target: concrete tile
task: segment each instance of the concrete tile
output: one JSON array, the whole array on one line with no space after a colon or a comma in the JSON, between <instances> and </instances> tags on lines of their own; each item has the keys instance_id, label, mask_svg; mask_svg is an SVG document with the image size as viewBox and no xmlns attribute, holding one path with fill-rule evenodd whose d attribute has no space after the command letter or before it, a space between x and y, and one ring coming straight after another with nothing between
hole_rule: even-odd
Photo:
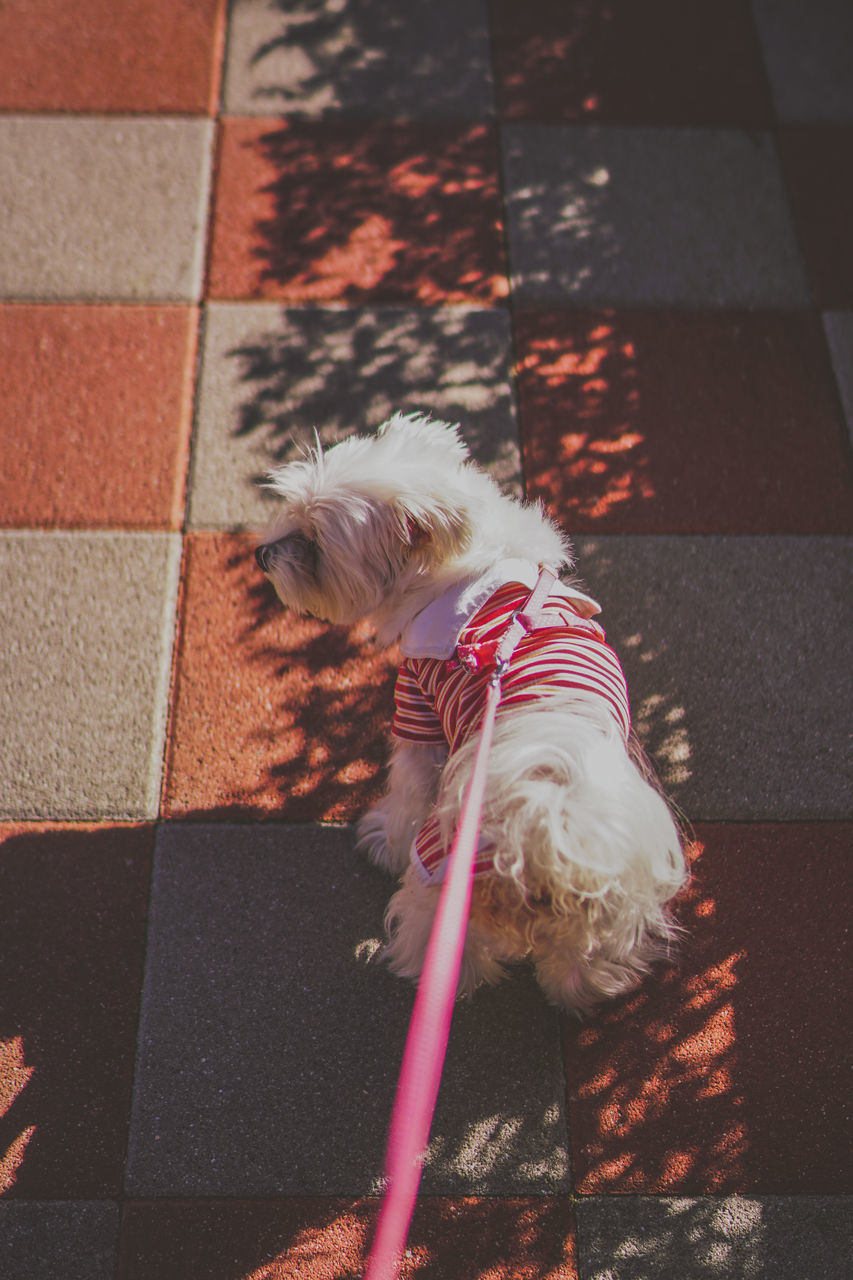
<instances>
[{"instance_id":1,"label":"concrete tile","mask_svg":"<svg viewBox=\"0 0 853 1280\"><path fill-rule=\"evenodd\" d=\"M191 421L197 318L193 308L37 305L0 306L0 361L5 371L4 397L0 406L0 428L5 444L0 489L2 524L9 526L91 526L177 528L181 524Z\"/></svg>"},{"instance_id":2,"label":"concrete tile","mask_svg":"<svg viewBox=\"0 0 853 1280\"><path fill-rule=\"evenodd\" d=\"M4 904L4 963L0 977L0 1087L4 1113L0 1191L14 1196L76 1199L119 1195L127 1141L153 838L152 828L103 826L94 828L0 824L0 895Z\"/></svg>"},{"instance_id":3,"label":"concrete tile","mask_svg":"<svg viewBox=\"0 0 853 1280\"><path fill-rule=\"evenodd\" d=\"M0 535L0 700L0 718L5 727L6 750L0 760L0 816L19 819L133 819L157 816L180 543L176 534L26 532Z\"/></svg>"},{"instance_id":4,"label":"concrete tile","mask_svg":"<svg viewBox=\"0 0 853 1280\"><path fill-rule=\"evenodd\" d=\"M586 1025L566 1023L565 1047L574 1184L579 1194L720 1194L735 1192L818 1195L850 1192L853 1184L853 1127L847 1083L852 1056L846 1020L836 1014L846 1003L851 972L848 933L853 825L847 824L700 824L692 851L693 881L680 898L677 914L685 932L671 967L661 967L636 993L601 1009Z\"/></svg>"},{"instance_id":5,"label":"concrete tile","mask_svg":"<svg viewBox=\"0 0 853 1280\"><path fill-rule=\"evenodd\" d=\"M848 674L853 665L849 590L850 538L728 538L582 537L575 542L580 572L595 597L603 602L603 624L625 667L636 729L655 760L664 782L690 819L796 820L853 817L848 735L853 712Z\"/></svg>"},{"instance_id":6,"label":"concrete tile","mask_svg":"<svg viewBox=\"0 0 853 1280\"><path fill-rule=\"evenodd\" d=\"M805 304L809 296L771 137L766 133L512 124L502 128L508 214L509 247L514 298L523 301L560 301L581 304L703 306L780 306Z\"/></svg>"},{"instance_id":7,"label":"concrete tile","mask_svg":"<svg viewBox=\"0 0 853 1280\"><path fill-rule=\"evenodd\" d=\"M118 1204L103 1201L42 1203L35 1202L0 1203L0 1249L3 1255L5 1280L54 1280L59 1275L65 1280L111 1280L114 1275L119 1218Z\"/></svg>"},{"instance_id":8,"label":"concrete tile","mask_svg":"<svg viewBox=\"0 0 853 1280\"><path fill-rule=\"evenodd\" d=\"M800 122L837 121L853 122L853 14L846 0L821 0L805 7L796 0L753 0L752 7L771 84L776 111L781 120Z\"/></svg>"},{"instance_id":9,"label":"concrete tile","mask_svg":"<svg viewBox=\"0 0 853 1280\"><path fill-rule=\"evenodd\" d=\"M275 299L296 303L494 303L507 295L497 144L494 132L487 124L336 120L322 123L234 118L223 121L210 267L209 297L220 299Z\"/></svg>"},{"instance_id":10,"label":"concrete tile","mask_svg":"<svg viewBox=\"0 0 853 1280\"><path fill-rule=\"evenodd\" d=\"M825 332L829 346L836 381L851 440L853 443L853 311L825 313L823 319Z\"/></svg>"},{"instance_id":11,"label":"concrete tile","mask_svg":"<svg viewBox=\"0 0 853 1280\"><path fill-rule=\"evenodd\" d=\"M0 297L21 300L36 299L192 301L200 295L213 125L209 120L129 117L0 116L0 219L5 231L0 259Z\"/></svg>"},{"instance_id":12,"label":"concrete tile","mask_svg":"<svg viewBox=\"0 0 853 1280\"><path fill-rule=\"evenodd\" d=\"M190 505L191 528L264 527L273 507L260 483L272 467L294 458L302 445L313 446L315 429L325 443L352 432L372 431L396 411L426 412L461 424L475 455L510 491L521 492L521 468L511 380L511 339L508 313L502 309L280 308L272 304L213 304L207 307Z\"/></svg>"},{"instance_id":13,"label":"concrete tile","mask_svg":"<svg viewBox=\"0 0 853 1280\"><path fill-rule=\"evenodd\" d=\"M292 1280L311 1280L319 1276L341 1277L362 1274L379 1208L376 1199L290 1198L283 1200L151 1201L127 1204L123 1218L120 1280L183 1280L202 1275L208 1280L231 1280L236 1275L286 1275ZM418 1200L400 1273L403 1280L467 1280L488 1275L496 1280L576 1280L572 1208L562 1197L460 1199L430 1196Z\"/></svg>"},{"instance_id":14,"label":"concrete tile","mask_svg":"<svg viewBox=\"0 0 853 1280\"><path fill-rule=\"evenodd\" d=\"M282 0L244 0L231 11L225 86L225 109L232 114L275 114L314 116L334 114L429 118L480 118L492 112L492 94L487 0L407 0L404 22L395 0L350 0L343 6L317 4L296 9Z\"/></svg>"},{"instance_id":15,"label":"concrete tile","mask_svg":"<svg viewBox=\"0 0 853 1280\"><path fill-rule=\"evenodd\" d=\"M769 92L748 7L742 0L723 0L709 9L672 0L649 0L640 8L629 0L617 0L606 5L568 5L558 0L532 0L521 6L514 0L491 0L496 93L502 118L545 121L600 121L636 125L761 127L771 123Z\"/></svg>"},{"instance_id":16,"label":"concrete tile","mask_svg":"<svg viewBox=\"0 0 853 1280\"><path fill-rule=\"evenodd\" d=\"M778 143L783 170L787 184L797 232L815 300L822 308L850 308L853 304L853 249L849 232L853 217L853 126L787 128L779 133Z\"/></svg>"},{"instance_id":17,"label":"concrete tile","mask_svg":"<svg viewBox=\"0 0 853 1280\"><path fill-rule=\"evenodd\" d=\"M844 1280L848 1274L853 1201L842 1197L729 1197L719 1199L653 1198L638 1197L579 1200L577 1207L581 1280L669 1280L675 1274L687 1280L728 1280L736 1276L759 1280Z\"/></svg>"},{"instance_id":18,"label":"concrete tile","mask_svg":"<svg viewBox=\"0 0 853 1280\"><path fill-rule=\"evenodd\" d=\"M809 311L739 312L524 310L515 312L519 394L528 495L542 500L570 532L646 533L853 533L853 469L819 319Z\"/></svg>"},{"instance_id":19,"label":"concrete tile","mask_svg":"<svg viewBox=\"0 0 853 1280\"><path fill-rule=\"evenodd\" d=\"M376 1190L413 990L368 959L377 945L390 883L354 852L352 831L334 828L174 825L162 828L158 840L136 1090L126 1189L132 1197L158 1195L357 1195ZM539 1194L565 1189L566 1163L558 1024L528 978L518 977L457 1007L422 1189L429 1194Z\"/></svg>"},{"instance_id":20,"label":"concrete tile","mask_svg":"<svg viewBox=\"0 0 853 1280\"><path fill-rule=\"evenodd\" d=\"M223 535L193 535L187 539L180 629L162 811L172 817L202 814L283 818L290 821L348 821L362 811L381 791L393 705L394 659L376 648L365 625L350 631L294 616L283 609L254 563L255 540Z\"/></svg>"},{"instance_id":21,"label":"concrete tile","mask_svg":"<svg viewBox=\"0 0 853 1280\"><path fill-rule=\"evenodd\" d=\"M48 4L34 4L29 0L9 0L0 7L0 109L27 111L153 112L206 113L214 110L224 18L224 0L126 0L118 7L109 0L53 0Z\"/></svg>"}]
</instances>

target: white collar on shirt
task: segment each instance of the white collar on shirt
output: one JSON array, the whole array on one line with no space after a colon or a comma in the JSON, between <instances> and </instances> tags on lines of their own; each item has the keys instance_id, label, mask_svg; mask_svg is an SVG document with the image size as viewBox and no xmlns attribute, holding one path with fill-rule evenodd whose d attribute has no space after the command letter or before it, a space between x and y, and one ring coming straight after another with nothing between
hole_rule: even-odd
<instances>
[{"instance_id":1,"label":"white collar on shirt","mask_svg":"<svg viewBox=\"0 0 853 1280\"><path fill-rule=\"evenodd\" d=\"M481 576L465 578L449 587L414 616L403 630L398 644L404 657L448 659L453 656L460 634L469 620L501 586L511 582L520 582L532 591L539 577L539 567L531 562L519 559L505 559ZM600 612L600 605L589 596L558 581L551 593L570 600L583 617L588 618Z\"/></svg>"}]
</instances>

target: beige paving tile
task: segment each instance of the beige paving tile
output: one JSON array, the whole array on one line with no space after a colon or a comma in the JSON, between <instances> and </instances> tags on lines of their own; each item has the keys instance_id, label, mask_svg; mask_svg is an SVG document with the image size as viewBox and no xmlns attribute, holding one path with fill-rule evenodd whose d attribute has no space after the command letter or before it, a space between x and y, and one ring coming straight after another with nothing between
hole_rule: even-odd
<instances>
[{"instance_id":1,"label":"beige paving tile","mask_svg":"<svg viewBox=\"0 0 853 1280\"><path fill-rule=\"evenodd\" d=\"M315 428L324 442L353 431L372 431L395 412L429 412L438 417L460 423L477 459L511 490L520 491L521 469L510 374L511 344L509 317L504 310L468 308L282 308L274 304L211 303L205 314L203 359L190 498L190 525L194 528L264 527L272 509L260 482L273 467L296 456L300 447L313 446Z\"/></svg>"},{"instance_id":2,"label":"beige paving tile","mask_svg":"<svg viewBox=\"0 0 853 1280\"><path fill-rule=\"evenodd\" d=\"M10 533L0 536L0 722L4 729L0 758L0 816L20 819L151 818L157 814L180 546L180 537L168 533Z\"/></svg>"},{"instance_id":3,"label":"beige paving tile","mask_svg":"<svg viewBox=\"0 0 853 1280\"><path fill-rule=\"evenodd\" d=\"M213 127L209 120L183 118L0 116L0 297L20 300L43 299L191 301L200 297Z\"/></svg>"},{"instance_id":4,"label":"beige paving tile","mask_svg":"<svg viewBox=\"0 0 853 1280\"><path fill-rule=\"evenodd\" d=\"M405 5L364 0L294 5L283 0L243 0L231 10L225 90L226 111L236 114L282 114L309 116L341 112L378 116L459 117L488 115L492 107L488 9L486 0L406 0Z\"/></svg>"}]
</instances>

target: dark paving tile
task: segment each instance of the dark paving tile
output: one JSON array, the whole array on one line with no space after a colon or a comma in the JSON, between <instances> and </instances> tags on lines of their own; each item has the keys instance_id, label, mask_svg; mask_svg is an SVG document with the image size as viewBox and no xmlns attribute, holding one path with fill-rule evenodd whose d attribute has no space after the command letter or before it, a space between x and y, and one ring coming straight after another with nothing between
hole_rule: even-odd
<instances>
[{"instance_id":1,"label":"dark paving tile","mask_svg":"<svg viewBox=\"0 0 853 1280\"><path fill-rule=\"evenodd\" d=\"M497 141L493 129L485 124L462 124L336 121L320 123L231 118L223 121L212 242L208 296L221 299L266 298L292 302L493 303L508 293L503 242Z\"/></svg>"},{"instance_id":2,"label":"dark paving tile","mask_svg":"<svg viewBox=\"0 0 853 1280\"><path fill-rule=\"evenodd\" d=\"M290 1198L270 1201L151 1201L129 1203L123 1220L120 1280L233 1280L234 1276L294 1280L342 1279L360 1274L367 1256L378 1209L378 1201ZM487 1276L494 1280L576 1280L571 1207L561 1198L461 1200L425 1196L416 1207L401 1272L402 1280L466 1280Z\"/></svg>"},{"instance_id":3,"label":"dark paving tile","mask_svg":"<svg viewBox=\"0 0 853 1280\"><path fill-rule=\"evenodd\" d=\"M669 1280L676 1275L687 1280L729 1280L735 1276L756 1280L844 1280L848 1277L853 1206L849 1198L795 1197L679 1199L635 1197L579 1200L577 1207L581 1280Z\"/></svg>"},{"instance_id":4,"label":"dark paving tile","mask_svg":"<svg viewBox=\"0 0 853 1280\"><path fill-rule=\"evenodd\" d=\"M285 0L243 0L231 10L225 88L225 107L230 114L277 113L305 116L340 114L365 117L476 118L492 113L492 95L487 0L407 0L404 20L395 0L349 0L342 6L315 0L296 8Z\"/></svg>"},{"instance_id":5,"label":"dark paving tile","mask_svg":"<svg viewBox=\"0 0 853 1280\"><path fill-rule=\"evenodd\" d=\"M231 535L193 535L186 539L182 606L162 807L168 817L202 814L272 816L293 821L352 820L381 790L392 712L395 669L390 658L377 649L364 625L346 631L286 612L254 564L254 539Z\"/></svg>"},{"instance_id":6,"label":"dark paving tile","mask_svg":"<svg viewBox=\"0 0 853 1280\"><path fill-rule=\"evenodd\" d=\"M823 318L836 381L851 443L853 443L853 311L826 313Z\"/></svg>"},{"instance_id":7,"label":"dark paving tile","mask_svg":"<svg viewBox=\"0 0 853 1280\"><path fill-rule=\"evenodd\" d=\"M806 304L809 296L771 134L713 130L510 124L503 127L509 249L514 299L520 301L626 306L762 307Z\"/></svg>"},{"instance_id":8,"label":"dark paving tile","mask_svg":"<svg viewBox=\"0 0 853 1280\"><path fill-rule=\"evenodd\" d=\"M179 528L181 521L191 418L197 317L193 308L87 306L79 305L0 306L0 360L6 372L0 422L4 443L4 464L0 484L0 508L4 525L36 527L50 526Z\"/></svg>"},{"instance_id":9,"label":"dark paving tile","mask_svg":"<svg viewBox=\"0 0 853 1280\"><path fill-rule=\"evenodd\" d=\"M619 0L605 5L554 0L532 0L521 6L514 0L490 0L498 109L504 118L546 121L600 121L634 124L754 127L769 123L771 116L768 89L748 4L741 0L723 0L713 5L685 5L679 0L652 0L639 7L630 0Z\"/></svg>"},{"instance_id":10,"label":"dark paving tile","mask_svg":"<svg viewBox=\"0 0 853 1280\"><path fill-rule=\"evenodd\" d=\"M686 932L676 964L629 997L596 1014L586 1025L566 1025L566 1057L575 1186L582 1194L675 1192L691 1194L733 1192L832 1194L853 1190L853 1138L847 1081L852 1056L846 1024L837 1011L845 1005L851 976L848 923L853 874L849 857L853 828L850 824L701 825L694 853L694 879L678 911Z\"/></svg>"},{"instance_id":11,"label":"dark paving tile","mask_svg":"<svg viewBox=\"0 0 853 1280\"><path fill-rule=\"evenodd\" d=\"M753 0L752 6L761 42L763 56L771 82L775 107L781 119L788 121L845 121L853 124L853 11L846 0L821 0L805 6L797 0Z\"/></svg>"},{"instance_id":12,"label":"dark paving tile","mask_svg":"<svg viewBox=\"0 0 853 1280\"><path fill-rule=\"evenodd\" d=\"M51 0L49 4L13 0L0 6L0 109L28 111L205 113L214 110L225 7L224 0L126 0L118 7L110 0Z\"/></svg>"},{"instance_id":13,"label":"dark paving tile","mask_svg":"<svg viewBox=\"0 0 853 1280\"><path fill-rule=\"evenodd\" d=\"M376 1189L412 999L412 988L367 959L377 947L390 883L355 854L351 830L308 826L194 826L178 824L161 829L158 842L127 1186L130 1196L360 1195ZM562 1111L562 1072L556 1015L541 1002L530 979L520 977L457 1007L423 1182L424 1193L537 1195L565 1189L566 1141Z\"/></svg>"},{"instance_id":14,"label":"dark paving tile","mask_svg":"<svg viewBox=\"0 0 853 1280\"><path fill-rule=\"evenodd\" d=\"M849 728L853 715L849 670L853 668L849 538L763 537L608 537L575 539L580 572L603 607L602 622L625 667L635 726L670 791L690 819L808 819L853 817L853 781L849 751Z\"/></svg>"},{"instance_id":15,"label":"dark paving tile","mask_svg":"<svg viewBox=\"0 0 853 1280\"><path fill-rule=\"evenodd\" d=\"M778 143L798 235L815 300L823 308L849 308L853 303L853 246L849 229L853 221L853 125L790 128L780 131Z\"/></svg>"},{"instance_id":16,"label":"dark paving tile","mask_svg":"<svg viewBox=\"0 0 853 1280\"><path fill-rule=\"evenodd\" d=\"M3 1256L3 1280L57 1280L114 1280L119 1217L118 1205L108 1202L35 1202L0 1203L0 1252Z\"/></svg>"},{"instance_id":17,"label":"dark paving tile","mask_svg":"<svg viewBox=\"0 0 853 1280\"><path fill-rule=\"evenodd\" d=\"M820 320L809 312L546 311L517 311L514 321L527 494L542 499L568 530L633 533L840 533L853 531L853 470Z\"/></svg>"},{"instance_id":18,"label":"dark paving tile","mask_svg":"<svg viewBox=\"0 0 853 1280\"><path fill-rule=\"evenodd\" d=\"M511 338L508 312L502 308L280 308L274 304L214 303L207 307L190 502L191 528L266 527L275 501L259 483L273 466L293 459L305 445L313 447L315 429L326 443L347 434L373 430L395 412L429 412L436 417L460 423L475 456L509 490L521 492L521 468L511 371Z\"/></svg>"},{"instance_id":19,"label":"dark paving tile","mask_svg":"<svg viewBox=\"0 0 853 1280\"><path fill-rule=\"evenodd\" d=\"M121 1187L127 1135L142 965L152 837L151 828L33 828L0 826L0 880L4 910L4 961L0 983L0 1092L2 1103L3 1189L17 1196L71 1198L115 1196Z\"/></svg>"}]
</instances>

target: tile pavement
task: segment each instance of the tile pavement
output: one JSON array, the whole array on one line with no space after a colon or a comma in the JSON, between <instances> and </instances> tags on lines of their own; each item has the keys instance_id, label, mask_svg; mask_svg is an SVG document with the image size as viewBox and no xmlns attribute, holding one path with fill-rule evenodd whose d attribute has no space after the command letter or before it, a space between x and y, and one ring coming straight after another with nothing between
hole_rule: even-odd
<instances>
[{"instance_id":1,"label":"tile pavement","mask_svg":"<svg viewBox=\"0 0 853 1280\"><path fill-rule=\"evenodd\" d=\"M0 870L5 963L0 981L0 1254L12 1280L241 1280L358 1275L374 1219L382 1146L412 994L375 961L388 885L354 853L351 820L379 789L394 668L362 628L336 633L278 610L251 559L251 534L268 510L257 480L307 438L373 426L399 406L461 420L475 454L510 490L538 497L576 536L577 557L627 669L636 724L671 792L695 825L693 882L678 906L687 934L678 960L632 996L575 1025L546 1007L525 974L459 1008L405 1269L406 1277L698 1278L750 1276L842 1280L853 1250L849 1037L851 538L853 518L853 270L847 229L853 212L853 21L843 0L726 0L713 6L554 3L234 0L9 2L0 9L0 344L4 464L0 472Z\"/></svg>"}]
</instances>

